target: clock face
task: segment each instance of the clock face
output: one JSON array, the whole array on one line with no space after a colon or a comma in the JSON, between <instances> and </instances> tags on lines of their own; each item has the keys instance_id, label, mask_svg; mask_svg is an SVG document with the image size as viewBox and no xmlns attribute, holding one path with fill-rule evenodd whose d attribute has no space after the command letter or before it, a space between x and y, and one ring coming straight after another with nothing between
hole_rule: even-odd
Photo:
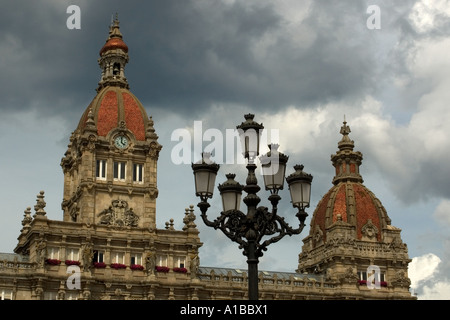
<instances>
[{"instance_id":1,"label":"clock face","mask_svg":"<svg viewBox=\"0 0 450 320\"><path fill-rule=\"evenodd\" d=\"M116 147L122 149L127 148L128 144L128 140L126 136L120 135L121 136L117 136L114 141Z\"/></svg>"}]
</instances>

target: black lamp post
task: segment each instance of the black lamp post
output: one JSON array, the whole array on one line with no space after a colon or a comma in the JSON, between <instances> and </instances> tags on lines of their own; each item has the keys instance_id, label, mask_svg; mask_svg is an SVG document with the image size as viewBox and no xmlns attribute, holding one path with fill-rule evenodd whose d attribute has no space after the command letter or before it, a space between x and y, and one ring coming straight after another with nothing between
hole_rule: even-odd
<instances>
[{"instance_id":1,"label":"black lamp post","mask_svg":"<svg viewBox=\"0 0 450 320\"><path fill-rule=\"evenodd\" d=\"M285 178L285 172L288 156L278 152L278 145L269 145L270 151L260 158L265 187L270 193L268 199L273 207L271 211L266 207L258 206L260 199L256 194L260 191L255 174L256 166L255 159L259 154L260 137L264 127L253 120L254 114L245 115L246 121L237 127L240 135L244 156L248 161L247 167L248 173L245 187L234 180L235 174L226 174L227 180L218 186L222 199L223 210L218 218L213 221L209 220L206 213L210 205L207 200L212 197L216 176L220 166L212 162L208 153L203 153L201 161L192 165L195 178L196 195L200 197L201 201L198 205L201 211L201 217L206 225L215 229L219 229L231 240L238 243L247 259L248 267L248 292L249 300L258 300L258 260L267 249L267 246L280 240L287 235L300 234L304 227L307 214L304 209L309 207L312 176L303 171L303 166L296 165L294 173ZM283 189L284 179L288 182L293 207L298 208L297 216L300 223L299 227L294 229L281 217L277 215L277 206L281 198L277 192ZM247 207L247 215L240 211L240 205L242 190L247 193L243 200Z\"/></svg>"}]
</instances>

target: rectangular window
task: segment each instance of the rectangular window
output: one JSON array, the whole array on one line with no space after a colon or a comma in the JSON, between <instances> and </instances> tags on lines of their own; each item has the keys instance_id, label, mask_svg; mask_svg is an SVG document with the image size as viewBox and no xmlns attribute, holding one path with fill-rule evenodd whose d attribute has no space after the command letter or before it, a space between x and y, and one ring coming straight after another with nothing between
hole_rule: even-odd
<instances>
[{"instance_id":1,"label":"rectangular window","mask_svg":"<svg viewBox=\"0 0 450 320\"><path fill-rule=\"evenodd\" d=\"M68 300L78 300L78 293L76 292L66 292L65 295L65 299Z\"/></svg>"},{"instance_id":2,"label":"rectangular window","mask_svg":"<svg viewBox=\"0 0 450 320\"><path fill-rule=\"evenodd\" d=\"M13 299L13 295L11 290L2 290L0 292L1 294L0 298L1 298L0 300L11 300Z\"/></svg>"},{"instance_id":3,"label":"rectangular window","mask_svg":"<svg viewBox=\"0 0 450 320\"><path fill-rule=\"evenodd\" d=\"M93 263L94 262L98 262L100 263L104 262L104 253L101 251L94 251Z\"/></svg>"},{"instance_id":4,"label":"rectangular window","mask_svg":"<svg viewBox=\"0 0 450 320\"><path fill-rule=\"evenodd\" d=\"M66 251L66 260L77 261L79 260L79 249L67 248Z\"/></svg>"},{"instance_id":5,"label":"rectangular window","mask_svg":"<svg viewBox=\"0 0 450 320\"><path fill-rule=\"evenodd\" d=\"M364 271L359 271L358 274L359 279L362 280L367 280L367 273Z\"/></svg>"},{"instance_id":6,"label":"rectangular window","mask_svg":"<svg viewBox=\"0 0 450 320\"><path fill-rule=\"evenodd\" d=\"M366 281L368 280L368 276L370 277L374 274L371 274L367 275L367 272L363 271L358 271L358 276L360 280L364 280ZM379 273L378 276L378 281L383 282L385 281L385 274L383 273Z\"/></svg>"},{"instance_id":7,"label":"rectangular window","mask_svg":"<svg viewBox=\"0 0 450 320\"><path fill-rule=\"evenodd\" d=\"M125 256L124 253L121 253L117 252L115 253L111 253L111 263L115 263L124 264L124 260Z\"/></svg>"},{"instance_id":8,"label":"rectangular window","mask_svg":"<svg viewBox=\"0 0 450 320\"><path fill-rule=\"evenodd\" d=\"M142 183L143 181L143 165L141 164L134 164L133 167L133 181L136 182Z\"/></svg>"},{"instance_id":9,"label":"rectangular window","mask_svg":"<svg viewBox=\"0 0 450 320\"><path fill-rule=\"evenodd\" d=\"M44 300L56 300L57 296L57 292L47 291L45 292L44 293Z\"/></svg>"},{"instance_id":10,"label":"rectangular window","mask_svg":"<svg viewBox=\"0 0 450 320\"><path fill-rule=\"evenodd\" d=\"M96 178L100 180L106 180L106 160L97 160L96 169Z\"/></svg>"},{"instance_id":11,"label":"rectangular window","mask_svg":"<svg viewBox=\"0 0 450 320\"><path fill-rule=\"evenodd\" d=\"M126 163L124 162L114 162L114 180L125 181L125 175Z\"/></svg>"},{"instance_id":12,"label":"rectangular window","mask_svg":"<svg viewBox=\"0 0 450 320\"><path fill-rule=\"evenodd\" d=\"M185 258L180 256L181 257L176 257L174 262L175 266L173 267L184 268L185 266Z\"/></svg>"},{"instance_id":13,"label":"rectangular window","mask_svg":"<svg viewBox=\"0 0 450 320\"><path fill-rule=\"evenodd\" d=\"M136 253L132 254L131 253L130 264L131 265L143 265L142 262L142 254Z\"/></svg>"},{"instance_id":14,"label":"rectangular window","mask_svg":"<svg viewBox=\"0 0 450 320\"><path fill-rule=\"evenodd\" d=\"M167 257L163 256L159 256L159 259L157 260L158 262L158 266L163 266L167 267Z\"/></svg>"},{"instance_id":15,"label":"rectangular window","mask_svg":"<svg viewBox=\"0 0 450 320\"><path fill-rule=\"evenodd\" d=\"M55 247L48 247L47 250L47 258L50 259L59 259L59 248Z\"/></svg>"}]
</instances>

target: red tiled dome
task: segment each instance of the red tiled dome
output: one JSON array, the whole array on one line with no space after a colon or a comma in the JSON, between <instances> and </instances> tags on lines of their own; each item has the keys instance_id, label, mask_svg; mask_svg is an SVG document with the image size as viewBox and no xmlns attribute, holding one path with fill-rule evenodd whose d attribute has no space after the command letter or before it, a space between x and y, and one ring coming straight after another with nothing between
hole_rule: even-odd
<instances>
[{"instance_id":1,"label":"red tiled dome","mask_svg":"<svg viewBox=\"0 0 450 320\"><path fill-rule=\"evenodd\" d=\"M78 127L80 131L84 130L88 118L89 110L92 110L95 124L97 128L97 135L105 137L113 129L119 127L121 122L124 121L126 128L132 132L138 141L145 141L147 123L148 119L146 111L140 102L128 89L119 87L108 86L100 90L81 117Z\"/></svg>"},{"instance_id":2,"label":"red tiled dome","mask_svg":"<svg viewBox=\"0 0 450 320\"><path fill-rule=\"evenodd\" d=\"M342 221L355 227L355 239L362 240L362 229L366 224L370 222L380 231L389 224L385 209L381 203L370 190L361 183L347 181L349 182L341 182L331 188L319 202L311 220L311 224L310 235L312 236L317 230L317 226L322 231L325 242L326 240L327 230L330 226L338 221ZM381 231L377 235L377 240L381 242Z\"/></svg>"},{"instance_id":3,"label":"red tiled dome","mask_svg":"<svg viewBox=\"0 0 450 320\"><path fill-rule=\"evenodd\" d=\"M376 237L376 241L382 241L382 230L390 227L390 221L385 209L381 203L369 189L363 185L363 179L359 172L359 167L362 161L362 153L358 151L353 151L354 143L349 137L350 129L345 121L341 129L342 139L338 144L339 150L331 158L336 174L332 181L334 185L323 197L319 202L314 212L311 222L310 236L314 237L318 232L323 237L323 241L327 242L327 233L330 227L336 223L340 224L344 224L353 228L355 239L362 240L364 232L369 226L373 230L377 230Z\"/></svg>"}]
</instances>

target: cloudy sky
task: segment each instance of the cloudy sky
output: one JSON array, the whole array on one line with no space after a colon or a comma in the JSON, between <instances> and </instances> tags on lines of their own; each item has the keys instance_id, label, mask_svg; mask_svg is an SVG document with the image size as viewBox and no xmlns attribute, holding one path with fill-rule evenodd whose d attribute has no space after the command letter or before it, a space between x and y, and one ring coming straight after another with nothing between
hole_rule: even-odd
<instances>
[{"instance_id":1,"label":"cloudy sky","mask_svg":"<svg viewBox=\"0 0 450 320\"><path fill-rule=\"evenodd\" d=\"M2 1L0 16L0 97L0 134L1 138L0 195L2 206L0 221L0 252L12 252L16 244L25 208L33 205L40 190L45 190L48 218L62 219L63 174L59 164L81 115L95 95L100 72L97 62L99 51L106 39L112 14L118 13L122 32L129 49L130 61L125 70L131 89L153 117L160 142L163 146L158 166L157 224L160 229L173 217L176 229L181 229L185 207L197 204L190 164L174 164L172 152L179 142L171 136L176 129L186 129L194 133L194 121L202 121L202 133L208 129L233 129L244 120L243 115L252 112L269 132L279 133L280 150L289 155L289 175L294 164L301 163L314 177L309 221L317 203L330 188L334 172L330 159L340 139L339 130L345 115L356 147L364 156L361 172L365 184L383 203L394 225L402 229L402 239L407 244L412 262L409 270L413 289L420 299L450 299L450 161L450 108L450 0L406 0L398 2L375 0L364 1L226 0L80 1L76 0ZM246 262L238 247L218 231L210 230L196 219L203 245L200 251L201 265L246 268ZM260 261L260 270L295 271L303 239L309 231L309 226L301 235L287 238L270 247ZM224 182L226 173L235 172L241 183L245 183L245 168L232 164L222 164L217 182ZM80 29L67 29L68 5L77 5L81 11ZM280 213L293 225L295 212L289 204L289 196L284 189ZM369 28L373 11L366 11L373 4L380 9L379 28ZM217 192L211 203L210 216L220 211L220 198ZM269 205L265 194L261 192L262 204Z\"/></svg>"}]
</instances>

